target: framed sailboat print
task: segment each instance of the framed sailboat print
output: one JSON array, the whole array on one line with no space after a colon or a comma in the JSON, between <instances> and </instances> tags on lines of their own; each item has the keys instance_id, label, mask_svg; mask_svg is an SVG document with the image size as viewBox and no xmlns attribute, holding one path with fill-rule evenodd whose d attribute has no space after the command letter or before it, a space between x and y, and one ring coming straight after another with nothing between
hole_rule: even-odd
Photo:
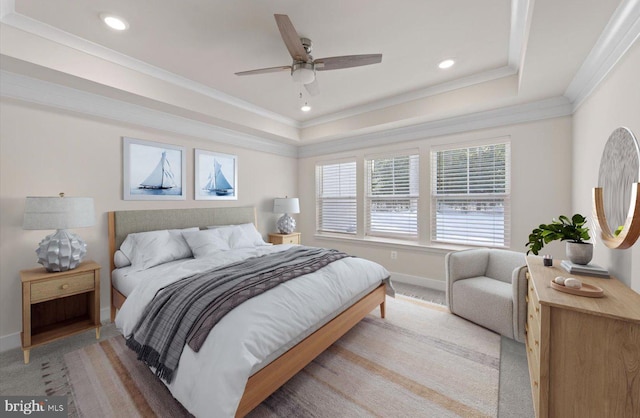
<instances>
[{"instance_id":1,"label":"framed sailboat print","mask_svg":"<svg viewBox=\"0 0 640 418\"><path fill-rule=\"evenodd\" d=\"M237 156L195 149L195 188L194 195L196 200L238 200L237 179Z\"/></svg>"},{"instance_id":2,"label":"framed sailboat print","mask_svg":"<svg viewBox=\"0 0 640 418\"><path fill-rule=\"evenodd\" d=\"M123 178L124 200L186 200L186 157L184 147L123 137Z\"/></svg>"}]
</instances>

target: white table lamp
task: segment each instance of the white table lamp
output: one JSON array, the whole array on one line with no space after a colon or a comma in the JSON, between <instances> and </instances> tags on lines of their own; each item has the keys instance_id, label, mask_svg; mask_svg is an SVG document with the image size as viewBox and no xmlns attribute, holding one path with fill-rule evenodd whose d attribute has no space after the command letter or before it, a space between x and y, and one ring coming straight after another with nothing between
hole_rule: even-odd
<instances>
[{"instance_id":1,"label":"white table lamp","mask_svg":"<svg viewBox=\"0 0 640 418\"><path fill-rule=\"evenodd\" d=\"M64 197L64 193L60 193L60 197L26 197L23 228L29 230L42 230L55 229L56 232L44 238L36 250L38 257L38 263L42 264L48 271L53 272L72 270L78 266L86 254L86 243L75 234L66 230L70 228L91 227L95 224L95 212L93 199L84 197Z\"/></svg>"},{"instance_id":2,"label":"white table lamp","mask_svg":"<svg viewBox=\"0 0 640 418\"><path fill-rule=\"evenodd\" d=\"M295 214L300 213L299 202L299 198L290 198L278 198L274 199L274 204L273 213L284 213L284 215L277 220L277 230L282 234L290 234L295 230L296 222L289 214Z\"/></svg>"}]
</instances>

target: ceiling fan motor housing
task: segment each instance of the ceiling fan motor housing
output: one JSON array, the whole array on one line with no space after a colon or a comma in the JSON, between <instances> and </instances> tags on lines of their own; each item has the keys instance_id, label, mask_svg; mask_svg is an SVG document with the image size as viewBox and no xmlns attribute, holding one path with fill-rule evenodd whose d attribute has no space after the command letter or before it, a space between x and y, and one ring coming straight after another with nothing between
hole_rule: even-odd
<instances>
[{"instance_id":1,"label":"ceiling fan motor housing","mask_svg":"<svg viewBox=\"0 0 640 418\"><path fill-rule=\"evenodd\" d=\"M300 40L304 48L307 53L308 54L312 52L312 41L308 38L301 37Z\"/></svg>"}]
</instances>

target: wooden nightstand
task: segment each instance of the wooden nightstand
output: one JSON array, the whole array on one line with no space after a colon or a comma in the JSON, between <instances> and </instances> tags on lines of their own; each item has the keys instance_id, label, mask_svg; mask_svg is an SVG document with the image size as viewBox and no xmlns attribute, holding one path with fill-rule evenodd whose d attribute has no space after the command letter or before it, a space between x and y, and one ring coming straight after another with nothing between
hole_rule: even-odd
<instances>
[{"instance_id":1,"label":"wooden nightstand","mask_svg":"<svg viewBox=\"0 0 640 418\"><path fill-rule=\"evenodd\" d=\"M282 234L278 233L271 233L267 236L269 236L269 242L275 245L282 244L300 244L301 233Z\"/></svg>"},{"instance_id":2,"label":"wooden nightstand","mask_svg":"<svg viewBox=\"0 0 640 418\"><path fill-rule=\"evenodd\" d=\"M85 261L76 268L68 271L53 273L47 272L45 268L38 268L21 271L23 312L22 346L25 364L29 363L30 348L95 328L96 338L100 337L100 265L92 261Z\"/></svg>"}]
</instances>

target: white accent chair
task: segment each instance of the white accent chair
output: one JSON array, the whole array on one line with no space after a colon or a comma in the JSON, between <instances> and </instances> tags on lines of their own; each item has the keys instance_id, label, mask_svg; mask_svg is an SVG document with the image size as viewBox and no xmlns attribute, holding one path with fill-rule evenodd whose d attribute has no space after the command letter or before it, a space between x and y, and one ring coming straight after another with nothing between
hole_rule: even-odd
<instances>
[{"instance_id":1,"label":"white accent chair","mask_svg":"<svg viewBox=\"0 0 640 418\"><path fill-rule=\"evenodd\" d=\"M446 280L446 299L450 312L516 341L524 342L525 336L526 304L525 300L527 287L526 270L526 261L524 253L497 249L479 248L448 253L445 258Z\"/></svg>"}]
</instances>

